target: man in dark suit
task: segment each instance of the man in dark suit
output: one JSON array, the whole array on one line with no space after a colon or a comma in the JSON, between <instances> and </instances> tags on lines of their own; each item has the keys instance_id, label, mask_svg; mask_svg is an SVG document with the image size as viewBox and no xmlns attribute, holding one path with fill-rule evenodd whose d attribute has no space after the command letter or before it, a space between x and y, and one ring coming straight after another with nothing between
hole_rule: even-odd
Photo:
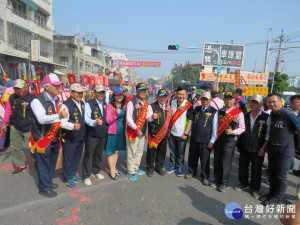
<instances>
[{"instance_id":1,"label":"man in dark suit","mask_svg":"<svg viewBox=\"0 0 300 225\"><path fill-rule=\"evenodd\" d=\"M261 184L262 166L264 158L264 153L261 149L265 142L265 136L266 134L268 114L264 112L261 108L263 99L261 95L256 94L251 97L249 104L251 111L245 114L245 127L246 129L244 133L242 133L238 146L240 152L239 165L239 175L240 185L234 188L237 191L241 191L248 188L249 184L249 165L251 162L251 174L250 189L250 193L253 198L258 199L259 197L258 192L260 188Z\"/></svg>"}]
</instances>

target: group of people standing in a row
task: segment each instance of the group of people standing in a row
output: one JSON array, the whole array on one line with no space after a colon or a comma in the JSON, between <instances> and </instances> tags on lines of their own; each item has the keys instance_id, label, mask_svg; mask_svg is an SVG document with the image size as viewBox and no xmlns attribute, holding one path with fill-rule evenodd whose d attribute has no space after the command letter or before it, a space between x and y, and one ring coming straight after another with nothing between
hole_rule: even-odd
<instances>
[{"instance_id":1,"label":"group of people standing in a row","mask_svg":"<svg viewBox=\"0 0 300 225\"><path fill-rule=\"evenodd\" d=\"M63 150L63 175L68 187L75 188L77 183L83 182L87 185L92 185L91 176L95 176L98 180L105 179L101 172L102 153L104 149L107 155L109 170L109 175L113 180L117 180L120 174L116 168L118 157L118 151L127 151L127 175L131 181L138 181L137 176L145 173L140 167L146 138L148 142L146 158L146 176L151 177L154 171L161 175L174 173L179 177L183 176L184 155L187 141L190 140L188 159L188 172L184 178L196 177L199 158L201 163L200 179L203 185L215 187L221 192L225 192L229 186L229 179L236 145L240 151L239 180L241 186L234 188L238 191L250 187L251 195L255 198L259 198L258 192L261 184L262 165L265 151L268 150L270 178L270 187L268 195L260 197L264 205L279 203L285 193L287 184L287 173L295 154L295 148L299 153L299 145L295 147L294 140L300 138L300 122L295 113L284 108L281 102L281 96L277 94L269 94L267 101L268 107L272 111L270 116L262 110L262 96L256 94L252 96L249 102L250 112L244 112L243 106L245 102L241 97L240 89L236 93L226 92L224 98L224 105L216 92L201 92L201 96L196 94L196 88L192 87L192 92L188 97L186 90L180 87L176 89L176 94L169 99L169 93L164 89L160 89L157 94L157 101L149 105L146 99L147 86L143 83L136 84L136 97L125 96L122 88L115 88L109 102L105 101L106 89L101 85L96 85L94 91L94 98L84 102L83 97L84 88L78 83L72 84L70 88L70 98L63 103L58 100L61 82L55 74L49 74L43 79L44 87L44 92L36 97L29 93L23 80L15 80L14 85L15 94L11 95L7 104L1 130L6 131L9 123L11 127L11 155L16 168L13 174L18 174L26 169L23 147L30 141L31 150L35 152L35 158L39 181L39 193L46 197L54 197L58 194L52 190L59 186L52 181L61 141ZM210 178L210 155L214 148L214 182ZM163 169L168 141L170 152L170 162L166 170ZM82 165L82 179L77 174L77 169L83 152L85 148ZM251 162L251 180L249 184L248 167Z\"/></svg>"}]
</instances>

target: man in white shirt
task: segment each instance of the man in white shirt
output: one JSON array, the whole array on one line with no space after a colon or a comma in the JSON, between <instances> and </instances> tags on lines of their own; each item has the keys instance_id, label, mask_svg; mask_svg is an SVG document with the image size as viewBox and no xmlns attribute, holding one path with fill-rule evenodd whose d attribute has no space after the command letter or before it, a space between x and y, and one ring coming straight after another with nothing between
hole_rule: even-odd
<instances>
[{"instance_id":1,"label":"man in white shirt","mask_svg":"<svg viewBox=\"0 0 300 225\"><path fill-rule=\"evenodd\" d=\"M187 94L185 89L178 87L177 90L177 94L176 97L178 98L171 103L171 109L172 115L170 123L170 131L171 133L169 141L170 155L170 162L169 166L166 170L167 174L175 172L176 176L180 177L183 176L182 168L183 168L186 145L187 140L190 129L192 124L193 118L193 110L192 103L191 103L185 99Z\"/></svg>"},{"instance_id":2,"label":"man in white shirt","mask_svg":"<svg viewBox=\"0 0 300 225\"><path fill-rule=\"evenodd\" d=\"M82 101L84 88L78 83L73 83L70 88L70 98L62 104L61 110L67 111L69 115L67 118L61 120L62 135L63 143L62 141L63 151L63 174L66 181L66 185L70 188L75 188L77 183L81 183L82 181L76 174L78 165L80 161L83 149L84 143L85 138L86 128L84 121L84 102Z\"/></svg>"},{"instance_id":3,"label":"man in white shirt","mask_svg":"<svg viewBox=\"0 0 300 225\"><path fill-rule=\"evenodd\" d=\"M94 98L88 101L85 105L85 122L87 126L86 129L85 150L82 167L84 184L89 186L93 184L92 183L90 177L93 174L99 181L105 178L100 172L101 168L102 157L102 153L104 148L105 141L108 131L108 125L106 122L106 108L105 95L106 91L103 85L100 84L95 86Z\"/></svg>"},{"instance_id":4,"label":"man in white shirt","mask_svg":"<svg viewBox=\"0 0 300 225\"><path fill-rule=\"evenodd\" d=\"M59 79L56 74L49 74L43 79L44 87L44 92L37 96L31 103L31 107L33 114L31 129L31 149L36 152L36 164L39 181L39 193L44 196L50 198L56 197L57 193L52 190L58 188L58 185L53 183L52 179L54 175L59 149L59 143L60 123L61 119L66 118L69 114L64 110L60 111L60 105L57 96L59 93L62 83Z\"/></svg>"}]
</instances>

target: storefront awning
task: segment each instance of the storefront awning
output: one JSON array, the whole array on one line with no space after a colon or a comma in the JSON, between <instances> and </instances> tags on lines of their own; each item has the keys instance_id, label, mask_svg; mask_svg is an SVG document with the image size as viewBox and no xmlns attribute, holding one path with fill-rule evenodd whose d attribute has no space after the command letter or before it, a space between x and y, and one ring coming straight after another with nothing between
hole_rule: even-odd
<instances>
[{"instance_id":1,"label":"storefront awning","mask_svg":"<svg viewBox=\"0 0 300 225\"><path fill-rule=\"evenodd\" d=\"M54 73L58 75L64 75L66 74L62 72L57 70L54 70Z\"/></svg>"},{"instance_id":2,"label":"storefront awning","mask_svg":"<svg viewBox=\"0 0 300 225\"><path fill-rule=\"evenodd\" d=\"M37 11L37 7L36 3L35 3L31 0L21 0L21 2L22 2L30 7L32 10Z\"/></svg>"}]
</instances>

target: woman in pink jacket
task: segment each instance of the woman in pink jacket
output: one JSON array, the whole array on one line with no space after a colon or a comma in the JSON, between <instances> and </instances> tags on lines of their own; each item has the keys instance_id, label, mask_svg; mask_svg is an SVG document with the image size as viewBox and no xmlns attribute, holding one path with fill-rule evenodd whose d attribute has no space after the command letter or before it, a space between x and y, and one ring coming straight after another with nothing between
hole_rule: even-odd
<instances>
[{"instance_id":1,"label":"woman in pink jacket","mask_svg":"<svg viewBox=\"0 0 300 225\"><path fill-rule=\"evenodd\" d=\"M122 88L118 87L113 89L113 93L110 104L107 105L106 110L106 122L109 124L107 140L105 149L108 159L108 164L110 169L109 174L112 179L116 181L120 173L116 169L116 165L118 158L118 151L125 151L126 149L125 123L125 112L126 98L124 97Z\"/></svg>"}]
</instances>

